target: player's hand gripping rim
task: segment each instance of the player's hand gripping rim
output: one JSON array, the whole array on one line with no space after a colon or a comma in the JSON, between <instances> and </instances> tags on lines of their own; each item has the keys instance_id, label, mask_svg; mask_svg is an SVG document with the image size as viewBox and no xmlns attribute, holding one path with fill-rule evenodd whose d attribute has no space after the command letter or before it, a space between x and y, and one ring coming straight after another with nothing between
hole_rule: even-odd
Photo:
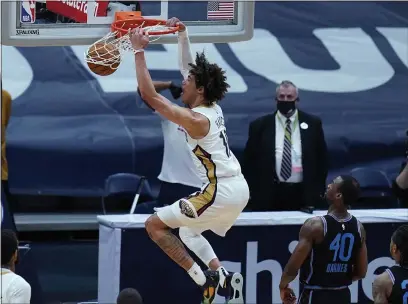
<instances>
[{"instance_id":1,"label":"player's hand gripping rim","mask_svg":"<svg viewBox=\"0 0 408 304\"><path fill-rule=\"evenodd\" d=\"M145 48L149 43L149 35L145 32L143 28L139 27L141 28L136 28L131 31L130 32L129 34L131 43L134 50L141 50Z\"/></svg>"},{"instance_id":2,"label":"player's hand gripping rim","mask_svg":"<svg viewBox=\"0 0 408 304\"><path fill-rule=\"evenodd\" d=\"M179 32L184 32L186 30L186 26L177 18L175 17L171 17L173 18L168 19L166 23L166 26L169 27L179 27Z\"/></svg>"}]
</instances>

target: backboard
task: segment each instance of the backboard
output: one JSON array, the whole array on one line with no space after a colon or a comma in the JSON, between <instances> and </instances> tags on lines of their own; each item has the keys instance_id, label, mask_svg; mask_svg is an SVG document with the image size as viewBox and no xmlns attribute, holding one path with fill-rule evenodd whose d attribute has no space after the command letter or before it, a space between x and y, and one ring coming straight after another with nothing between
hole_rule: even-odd
<instances>
[{"instance_id":1,"label":"backboard","mask_svg":"<svg viewBox=\"0 0 408 304\"><path fill-rule=\"evenodd\" d=\"M16 46L56 46L79 45L90 45L102 37L110 31L110 25L113 21L115 11L131 11L141 10L142 16L146 18L165 19L172 17L177 17L184 22L188 27L191 43L223 43L250 40L253 35L254 13L255 1L118 1L95 0L91 1L67 0L21 0L19 1L1 1L2 37L2 44ZM164 36L154 43L177 43L177 35L170 34Z\"/></svg>"}]
</instances>

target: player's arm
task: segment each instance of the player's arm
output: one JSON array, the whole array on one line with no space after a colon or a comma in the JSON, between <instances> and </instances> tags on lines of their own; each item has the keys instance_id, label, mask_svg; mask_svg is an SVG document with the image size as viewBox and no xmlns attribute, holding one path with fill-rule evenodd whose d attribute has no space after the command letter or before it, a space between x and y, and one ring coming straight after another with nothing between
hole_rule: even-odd
<instances>
[{"instance_id":1,"label":"player's arm","mask_svg":"<svg viewBox=\"0 0 408 304\"><path fill-rule=\"evenodd\" d=\"M153 85L157 93L159 93L167 89L169 89L172 83L171 81L153 81Z\"/></svg>"},{"instance_id":2,"label":"player's arm","mask_svg":"<svg viewBox=\"0 0 408 304\"><path fill-rule=\"evenodd\" d=\"M140 52L135 55L137 79L142 99L146 101L149 105L161 115L171 121L182 126L188 132L190 136L197 139L206 136L209 130L209 122L206 117L189 109L178 106L172 103L166 98L156 92L149 72L147 68L144 52Z\"/></svg>"},{"instance_id":3,"label":"player's arm","mask_svg":"<svg viewBox=\"0 0 408 304\"><path fill-rule=\"evenodd\" d=\"M175 84L171 81L153 81L153 84L155 89L157 93L159 93L163 91L168 89L169 90L173 98L176 99L180 98L182 92L182 88L180 86ZM138 92L140 96L140 91L138 87Z\"/></svg>"},{"instance_id":4,"label":"player's arm","mask_svg":"<svg viewBox=\"0 0 408 304\"><path fill-rule=\"evenodd\" d=\"M178 39L178 52L179 56L178 60L180 72L185 80L188 77L190 69L190 63L194 63L193 58L191 51L190 42L188 35L188 31L185 25L176 17L173 17L166 21L166 26L172 27L179 26Z\"/></svg>"},{"instance_id":5,"label":"player's arm","mask_svg":"<svg viewBox=\"0 0 408 304\"><path fill-rule=\"evenodd\" d=\"M388 300L387 300L391 294L393 285L392 281L389 275L386 271L376 277L373 283L372 291L373 301L374 299L374 304L388 304Z\"/></svg>"},{"instance_id":6,"label":"player's arm","mask_svg":"<svg viewBox=\"0 0 408 304\"><path fill-rule=\"evenodd\" d=\"M153 81L153 85L156 91L156 92L160 93L160 92L169 88L171 83L170 81L168 82L157 81ZM145 105L149 107L153 112L155 110L147 103L145 101L142 97L141 99ZM139 88L138 86L137 91L138 94L141 98L142 96Z\"/></svg>"},{"instance_id":7,"label":"player's arm","mask_svg":"<svg viewBox=\"0 0 408 304\"><path fill-rule=\"evenodd\" d=\"M153 81L153 84L155 89L157 93L159 93L165 90L169 89L174 99L178 99L181 96L182 90L180 86L176 85L171 81ZM148 106L150 109L154 111L154 109L147 103L141 98L144 104ZM137 91L139 96L141 97L141 93L139 88L138 86Z\"/></svg>"},{"instance_id":8,"label":"player's arm","mask_svg":"<svg viewBox=\"0 0 408 304\"><path fill-rule=\"evenodd\" d=\"M188 35L187 28L184 27L184 31L179 31L178 38L179 60L179 65L180 71L183 76L184 80L188 77L190 69L190 64L194 62L191 50L190 43Z\"/></svg>"},{"instance_id":9,"label":"player's arm","mask_svg":"<svg viewBox=\"0 0 408 304\"><path fill-rule=\"evenodd\" d=\"M290 258L284 269L281 279L279 287L281 290L286 288L296 277L300 268L306 259L309 255L312 249L314 241L319 237L319 234L323 235L323 228L322 223L320 219L315 217L309 219L305 222L300 230L299 235L299 241Z\"/></svg>"},{"instance_id":10,"label":"player's arm","mask_svg":"<svg viewBox=\"0 0 408 304\"><path fill-rule=\"evenodd\" d=\"M366 275L367 270L368 266L367 247L366 246L366 233L363 225L359 222L358 222L360 226L361 238L361 246L357 254L357 258L356 263L353 268L353 281L356 281L364 278Z\"/></svg>"}]
</instances>

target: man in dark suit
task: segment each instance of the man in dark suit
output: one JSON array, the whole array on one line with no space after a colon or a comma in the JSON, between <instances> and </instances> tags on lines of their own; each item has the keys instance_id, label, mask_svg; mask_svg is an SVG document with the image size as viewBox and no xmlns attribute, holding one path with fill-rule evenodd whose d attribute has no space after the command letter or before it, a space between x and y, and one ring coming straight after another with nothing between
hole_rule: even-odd
<instances>
[{"instance_id":1,"label":"man in dark suit","mask_svg":"<svg viewBox=\"0 0 408 304\"><path fill-rule=\"evenodd\" d=\"M250 189L251 197L247 210L258 211L299 210L306 207L315 206L320 203L325 190L325 185L328 169L328 161L327 148L320 119L297 109L299 99L297 87L291 81L283 81L276 89L277 112L256 119L249 125L249 137L245 148L242 168Z\"/></svg>"}]
</instances>

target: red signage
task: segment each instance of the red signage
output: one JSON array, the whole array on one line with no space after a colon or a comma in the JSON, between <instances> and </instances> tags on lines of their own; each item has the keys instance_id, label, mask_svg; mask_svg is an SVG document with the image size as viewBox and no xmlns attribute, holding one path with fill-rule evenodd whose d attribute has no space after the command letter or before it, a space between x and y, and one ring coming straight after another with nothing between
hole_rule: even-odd
<instances>
[{"instance_id":1,"label":"red signage","mask_svg":"<svg viewBox=\"0 0 408 304\"><path fill-rule=\"evenodd\" d=\"M47 1L46 4L47 10L51 11L55 13L74 20L80 23L87 23L87 10L88 6L87 1L71 0L56 0L58 1L52 0L54 1ZM96 8L93 16L102 17L106 17L107 13L107 9L110 1L106 1L100 0L101 1L96 0L95 4Z\"/></svg>"}]
</instances>

